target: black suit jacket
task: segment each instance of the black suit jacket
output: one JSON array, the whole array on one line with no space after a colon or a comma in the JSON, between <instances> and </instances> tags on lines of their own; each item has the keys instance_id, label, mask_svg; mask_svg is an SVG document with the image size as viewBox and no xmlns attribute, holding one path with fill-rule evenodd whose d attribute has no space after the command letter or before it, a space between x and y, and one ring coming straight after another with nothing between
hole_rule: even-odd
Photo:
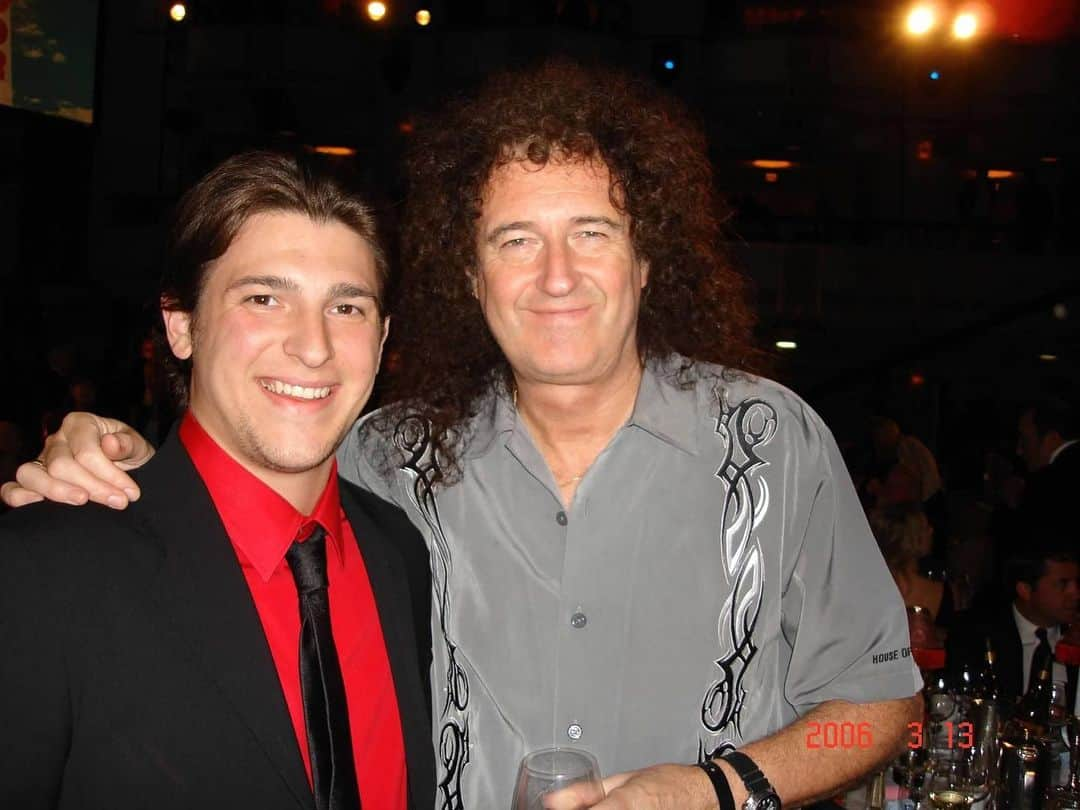
<instances>
[{"instance_id":1,"label":"black suit jacket","mask_svg":"<svg viewBox=\"0 0 1080 810\"><path fill-rule=\"evenodd\" d=\"M1024 661L1022 644L1010 601L981 609L977 606L958 615L950 631L947 644L947 666L957 672L965 662L977 672L982 666L985 654L985 638L990 639L995 655L995 673L1004 712L1007 716L1022 693L1024 670L1030 663ZM1077 666L1066 666L1068 707L1075 706L1078 678Z\"/></svg>"},{"instance_id":2,"label":"black suit jacket","mask_svg":"<svg viewBox=\"0 0 1080 810\"><path fill-rule=\"evenodd\" d=\"M77 508L43 503L20 509L0 520L0 807L23 808L248 808L297 810L315 807L268 644L237 559L203 482L174 434L137 476L143 497L122 513L95 506ZM427 609L429 573L419 534L398 509L342 481L342 503L360 547L377 604L397 696L407 758L410 805L416 810L433 806L434 766L425 688L430 650Z\"/></svg>"},{"instance_id":3,"label":"black suit jacket","mask_svg":"<svg viewBox=\"0 0 1080 810\"><path fill-rule=\"evenodd\" d=\"M1080 545L1077 541L1077 521L1075 509L1075 500L1080 494L1080 442L1063 449L1052 463L1032 474L1028 479L1021 505L1019 517L1020 528L1023 538L1045 544L1070 549L1074 552L1080 551Z\"/></svg>"}]
</instances>

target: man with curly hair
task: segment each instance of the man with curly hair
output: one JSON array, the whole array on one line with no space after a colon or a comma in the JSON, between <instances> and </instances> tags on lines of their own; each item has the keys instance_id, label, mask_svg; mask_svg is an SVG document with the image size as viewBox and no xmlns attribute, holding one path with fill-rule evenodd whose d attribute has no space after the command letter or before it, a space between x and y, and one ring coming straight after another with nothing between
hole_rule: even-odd
<instances>
[{"instance_id":1,"label":"man with curly hair","mask_svg":"<svg viewBox=\"0 0 1080 810\"><path fill-rule=\"evenodd\" d=\"M825 797L896 755L919 708L917 673L910 662L904 608L875 545L835 443L819 416L789 390L752 374L751 324L738 277L720 255L721 230L703 134L674 100L623 74L558 63L500 76L426 128L410 157L411 190L404 223L400 369L388 382L389 406L363 419L338 456L343 474L402 506L429 540L433 574L433 689L439 809L506 807L522 755L554 744L591 750L608 776L599 808L775 808ZM99 451L132 463L151 452L121 424L71 419L37 465L23 466L19 481L48 497L126 500L129 481ZM89 469L58 482L56 460L75 452ZM9 485L6 498L13 503L36 496Z\"/></svg>"}]
</instances>

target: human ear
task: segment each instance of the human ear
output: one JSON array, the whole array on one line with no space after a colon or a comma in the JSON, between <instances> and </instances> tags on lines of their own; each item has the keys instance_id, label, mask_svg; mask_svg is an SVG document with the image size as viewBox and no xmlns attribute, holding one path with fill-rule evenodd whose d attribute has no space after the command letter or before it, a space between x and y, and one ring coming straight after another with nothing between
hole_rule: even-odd
<instances>
[{"instance_id":1,"label":"human ear","mask_svg":"<svg viewBox=\"0 0 1080 810\"><path fill-rule=\"evenodd\" d=\"M643 290L647 285L650 267L647 261L642 260L638 262L638 266L640 275L640 286Z\"/></svg>"},{"instance_id":2,"label":"human ear","mask_svg":"<svg viewBox=\"0 0 1080 810\"><path fill-rule=\"evenodd\" d=\"M1025 602L1030 601L1033 591L1031 585L1025 582L1017 582L1015 588L1017 595Z\"/></svg>"},{"instance_id":3,"label":"human ear","mask_svg":"<svg viewBox=\"0 0 1080 810\"><path fill-rule=\"evenodd\" d=\"M193 342L191 332L191 313L175 310L161 310L167 338L173 354L180 360L185 360L191 357L193 348Z\"/></svg>"},{"instance_id":4,"label":"human ear","mask_svg":"<svg viewBox=\"0 0 1080 810\"><path fill-rule=\"evenodd\" d=\"M389 334L390 320L391 320L390 316L383 317L382 333L382 337L380 341L380 354L385 346Z\"/></svg>"}]
</instances>

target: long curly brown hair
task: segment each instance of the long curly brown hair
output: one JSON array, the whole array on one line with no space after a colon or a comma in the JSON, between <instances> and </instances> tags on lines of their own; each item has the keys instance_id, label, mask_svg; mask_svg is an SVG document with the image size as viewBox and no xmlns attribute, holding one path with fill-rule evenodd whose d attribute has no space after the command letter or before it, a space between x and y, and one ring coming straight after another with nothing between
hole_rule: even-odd
<instances>
[{"instance_id":1,"label":"long curly brown hair","mask_svg":"<svg viewBox=\"0 0 1080 810\"><path fill-rule=\"evenodd\" d=\"M441 116L422 127L407 160L410 188L402 225L402 290L393 345L397 367L388 377L385 401L393 403L376 417L381 429L390 429L408 414L427 420L441 465L436 479L448 485L460 477L459 451L469 439L465 427L493 386L506 391L513 379L509 364L489 330L470 282L477 267L476 230L486 186L496 168L523 157L541 166L550 161L602 161L611 173L611 202L630 217L633 249L650 267L649 283L643 291L637 327L637 345L643 361L678 353L690 359L676 371L679 383L690 386L696 360L744 370L758 366L751 340L753 317L745 301L742 280L721 254L721 219L703 132L676 100L646 82L608 68L589 68L562 60L521 71L501 74L488 81L474 97L450 103Z\"/></svg>"}]
</instances>

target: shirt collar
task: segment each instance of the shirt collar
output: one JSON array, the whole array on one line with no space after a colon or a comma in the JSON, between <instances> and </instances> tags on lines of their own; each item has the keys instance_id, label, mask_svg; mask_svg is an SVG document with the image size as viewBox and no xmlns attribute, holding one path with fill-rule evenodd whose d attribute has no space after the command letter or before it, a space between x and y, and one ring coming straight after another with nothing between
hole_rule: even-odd
<instances>
[{"instance_id":1,"label":"shirt collar","mask_svg":"<svg viewBox=\"0 0 1080 810\"><path fill-rule=\"evenodd\" d=\"M1023 647L1038 643L1038 638L1036 634L1038 626L1030 621L1019 611L1014 601L1012 605L1012 609L1015 621ZM1053 645L1060 634L1060 628L1055 625L1047 627L1048 642Z\"/></svg>"},{"instance_id":2,"label":"shirt collar","mask_svg":"<svg viewBox=\"0 0 1080 810\"><path fill-rule=\"evenodd\" d=\"M1060 454L1065 450L1079 441L1074 439L1067 441L1062 444L1050 455L1049 464L1053 464Z\"/></svg>"},{"instance_id":3,"label":"shirt collar","mask_svg":"<svg viewBox=\"0 0 1080 810\"><path fill-rule=\"evenodd\" d=\"M696 440L698 425L698 399L695 385L684 389L679 387L676 378L685 359L676 354L662 360L647 363L644 369L634 410L628 423L691 455L697 455L699 451Z\"/></svg>"},{"instance_id":4,"label":"shirt collar","mask_svg":"<svg viewBox=\"0 0 1080 810\"><path fill-rule=\"evenodd\" d=\"M343 563L342 521L336 460L326 485L310 515L303 515L284 498L231 457L205 430L188 409L179 427L179 437L205 484L233 544L253 566L264 581L268 581L280 565L293 541L310 533L314 523L321 524L328 536L328 547L334 548Z\"/></svg>"},{"instance_id":5,"label":"shirt collar","mask_svg":"<svg viewBox=\"0 0 1080 810\"><path fill-rule=\"evenodd\" d=\"M467 446L464 452L464 456L476 458L483 456L496 444L499 437L513 432L517 423L517 415L511 394L502 390L503 386L499 383L489 389L469 427L470 433L466 438Z\"/></svg>"},{"instance_id":6,"label":"shirt collar","mask_svg":"<svg viewBox=\"0 0 1080 810\"><path fill-rule=\"evenodd\" d=\"M634 408L628 423L692 455L697 455L699 451L695 442L698 416L697 397L693 386L683 390L673 381L684 358L674 355L663 360L648 363L644 369ZM472 423L468 457L484 456L495 444L498 437L505 436L508 443L514 434L521 433L523 438L528 432L518 423L517 412L510 394L493 387L482 403Z\"/></svg>"}]
</instances>

